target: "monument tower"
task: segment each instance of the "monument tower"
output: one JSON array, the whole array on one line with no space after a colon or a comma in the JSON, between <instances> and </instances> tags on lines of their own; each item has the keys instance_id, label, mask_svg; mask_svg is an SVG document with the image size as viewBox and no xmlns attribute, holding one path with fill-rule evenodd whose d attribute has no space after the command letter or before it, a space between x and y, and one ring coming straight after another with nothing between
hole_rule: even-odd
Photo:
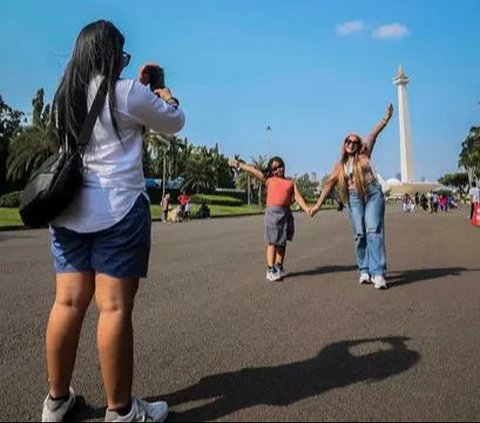
<instances>
[{"instance_id":1,"label":"monument tower","mask_svg":"<svg viewBox=\"0 0 480 423\"><path fill-rule=\"evenodd\" d=\"M412 154L412 143L409 118L407 96L406 86L409 82L409 78L405 74L403 67L401 65L397 75L392 82L397 85L398 97L398 112L399 120L400 142L401 177L401 183L412 183L415 179Z\"/></svg>"}]
</instances>

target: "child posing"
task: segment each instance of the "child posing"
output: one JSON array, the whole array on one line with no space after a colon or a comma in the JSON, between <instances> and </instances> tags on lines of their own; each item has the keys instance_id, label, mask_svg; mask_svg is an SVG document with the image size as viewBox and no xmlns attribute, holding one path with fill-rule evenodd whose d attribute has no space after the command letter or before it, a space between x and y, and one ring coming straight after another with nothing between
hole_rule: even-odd
<instances>
[{"instance_id":1,"label":"child posing","mask_svg":"<svg viewBox=\"0 0 480 423\"><path fill-rule=\"evenodd\" d=\"M266 279L270 281L280 281L286 274L283 266L285 258L286 248L286 242L293 240L294 230L294 221L292 213L290 209L291 205L295 200L308 215L310 211L294 181L285 177L285 165L283 160L279 157L274 157L269 160L267 168L263 172L250 165L246 164L234 159L229 160L229 166L246 171L261 181L266 185L266 190L267 196L266 203L267 207L265 215L265 239L267 244L266 253L267 268Z\"/></svg>"}]
</instances>

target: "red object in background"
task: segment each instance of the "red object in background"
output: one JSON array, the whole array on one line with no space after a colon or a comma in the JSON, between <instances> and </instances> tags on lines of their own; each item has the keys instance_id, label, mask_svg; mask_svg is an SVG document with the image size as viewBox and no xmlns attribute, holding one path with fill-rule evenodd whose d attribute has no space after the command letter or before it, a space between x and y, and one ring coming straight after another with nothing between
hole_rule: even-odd
<instances>
[{"instance_id":1,"label":"red object in background","mask_svg":"<svg viewBox=\"0 0 480 423\"><path fill-rule=\"evenodd\" d=\"M474 203L474 211L473 216L471 220L471 224L475 226L480 226L480 203Z\"/></svg>"}]
</instances>

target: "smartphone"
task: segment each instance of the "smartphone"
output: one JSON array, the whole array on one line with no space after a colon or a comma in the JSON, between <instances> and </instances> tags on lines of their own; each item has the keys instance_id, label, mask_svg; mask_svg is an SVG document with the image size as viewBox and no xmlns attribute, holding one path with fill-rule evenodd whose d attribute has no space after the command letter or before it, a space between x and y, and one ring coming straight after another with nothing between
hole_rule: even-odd
<instances>
[{"instance_id":1,"label":"smartphone","mask_svg":"<svg viewBox=\"0 0 480 423\"><path fill-rule=\"evenodd\" d=\"M165 81L164 72L163 68L159 67L152 67L149 72L150 74L150 89L153 91L159 88L165 88Z\"/></svg>"}]
</instances>

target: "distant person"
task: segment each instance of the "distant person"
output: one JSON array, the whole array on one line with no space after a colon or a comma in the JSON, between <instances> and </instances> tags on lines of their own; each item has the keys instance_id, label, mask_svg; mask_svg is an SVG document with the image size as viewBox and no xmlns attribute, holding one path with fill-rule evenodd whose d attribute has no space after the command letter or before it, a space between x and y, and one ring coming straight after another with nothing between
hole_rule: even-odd
<instances>
[{"instance_id":1,"label":"distant person","mask_svg":"<svg viewBox=\"0 0 480 423\"><path fill-rule=\"evenodd\" d=\"M179 197L177 199L180 204L181 210L181 216L183 220L185 217L185 207L189 200L189 196L187 195L185 191L183 191Z\"/></svg>"},{"instance_id":2,"label":"distant person","mask_svg":"<svg viewBox=\"0 0 480 423\"><path fill-rule=\"evenodd\" d=\"M162 220L163 223L167 223L168 213L170 205L170 194L168 193L166 193L161 202L161 206Z\"/></svg>"},{"instance_id":3,"label":"distant person","mask_svg":"<svg viewBox=\"0 0 480 423\"><path fill-rule=\"evenodd\" d=\"M210 209L204 200L202 200L201 206L198 212L198 217L201 219L209 218L210 216Z\"/></svg>"},{"instance_id":4,"label":"distant person","mask_svg":"<svg viewBox=\"0 0 480 423\"><path fill-rule=\"evenodd\" d=\"M414 210L414 206L411 198L409 194L407 193L403 196L402 200L403 212L405 213L409 213L413 211Z\"/></svg>"},{"instance_id":5,"label":"distant person","mask_svg":"<svg viewBox=\"0 0 480 423\"><path fill-rule=\"evenodd\" d=\"M469 191L469 194L471 205L470 221L473 217L475 208L475 204L479 204L480 202L480 190L477 186L476 182L474 181L471 183L471 187Z\"/></svg>"},{"instance_id":6,"label":"distant person","mask_svg":"<svg viewBox=\"0 0 480 423\"><path fill-rule=\"evenodd\" d=\"M418 192L416 192L414 197L415 209L416 210L418 210L420 207L420 196Z\"/></svg>"},{"instance_id":7,"label":"distant person","mask_svg":"<svg viewBox=\"0 0 480 423\"><path fill-rule=\"evenodd\" d=\"M177 223L181 222L183 220L182 217L182 210L180 205L177 206L173 208L170 208L167 219L168 222Z\"/></svg>"},{"instance_id":8,"label":"distant person","mask_svg":"<svg viewBox=\"0 0 480 423\"><path fill-rule=\"evenodd\" d=\"M427 211L429 206L429 202L427 197L426 195L422 193L420 197L420 201L421 207L423 210L423 211Z\"/></svg>"},{"instance_id":9,"label":"distant person","mask_svg":"<svg viewBox=\"0 0 480 423\"><path fill-rule=\"evenodd\" d=\"M442 194L441 196L440 194L439 201L440 209L441 211L448 212L448 200L446 195Z\"/></svg>"},{"instance_id":10,"label":"distant person","mask_svg":"<svg viewBox=\"0 0 480 423\"><path fill-rule=\"evenodd\" d=\"M439 197L437 193L432 192L431 196L432 208L432 212L434 213L438 213L439 205Z\"/></svg>"},{"instance_id":11,"label":"distant person","mask_svg":"<svg viewBox=\"0 0 480 423\"><path fill-rule=\"evenodd\" d=\"M107 96L88 145L82 152L83 164L83 184L70 206L51 223L50 229L56 274L56 295L46 330L46 358L48 378L48 394L43 404L42 421L62 421L75 402L75 393L70 385L83 321L91 300L95 298L99 313L97 328L97 349L107 404L105 421L163 421L169 412L166 402L147 402L132 396L134 349L132 313L140 278L147 277L151 231L150 205L145 189L145 181L142 168L143 128L148 127L160 133L176 133L184 126L184 113L168 88L153 91L148 87L151 73L159 68L152 64L141 66L137 79L124 79L119 76L130 61L130 55L124 52L124 36L111 22L100 20L89 24L81 30L61 81L54 97L52 109L59 138L75 150L80 132L85 123L87 111L100 88L107 87ZM91 378L92 374L84 374L79 381Z\"/></svg>"},{"instance_id":12,"label":"distant person","mask_svg":"<svg viewBox=\"0 0 480 423\"><path fill-rule=\"evenodd\" d=\"M267 244L266 253L267 268L266 279L269 281L280 281L286 274L284 267L287 241L292 241L294 234L294 219L291 210L291 206L294 201L308 214L310 210L307 206L294 181L285 176L285 162L279 157L273 157L269 161L266 169L262 172L253 166L246 164L234 159L229 160L229 165L248 172L266 185L267 195L267 207L265 215L265 240Z\"/></svg>"},{"instance_id":13,"label":"distant person","mask_svg":"<svg viewBox=\"0 0 480 423\"><path fill-rule=\"evenodd\" d=\"M354 237L357 263L360 274L359 283L363 284L373 282L375 289L387 289L387 284L385 279L386 265L385 240L384 233L385 200L381 185L377 179L371 159L372 152L378 136L388 123L393 113L393 105L389 104L383 118L376 124L364 143L359 135L352 133L348 135L343 142L340 161L336 164L318 199L316 204L311 210L312 217L318 211L333 188L337 186L343 201L347 204Z\"/></svg>"},{"instance_id":14,"label":"distant person","mask_svg":"<svg viewBox=\"0 0 480 423\"><path fill-rule=\"evenodd\" d=\"M185 203L184 214L184 220L189 220L191 215L192 205L192 203L190 199L188 199L186 205Z\"/></svg>"}]
</instances>

